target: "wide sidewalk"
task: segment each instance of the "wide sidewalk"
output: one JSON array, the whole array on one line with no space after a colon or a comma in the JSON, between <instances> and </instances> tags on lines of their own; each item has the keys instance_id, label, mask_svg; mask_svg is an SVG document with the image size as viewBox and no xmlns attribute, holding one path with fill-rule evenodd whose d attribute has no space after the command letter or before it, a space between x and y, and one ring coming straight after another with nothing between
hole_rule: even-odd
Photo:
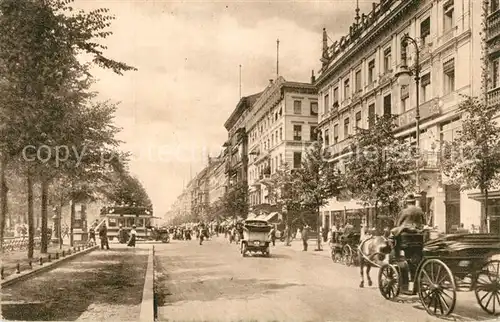
<instances>
[{"instance_id":1,"label":"wide sidewalk","mask_svg":"<svg viewBox=\"0 0 500 322\"><path fill-rule=\"evenodd\" d=\"M2 258L1 265L4 271L4 277L7 277L11 275L16 273L18 263L20 271L24 271L29 269L29 263L31 262L33 266L39 265L39 260L41 256L46 264L49 253L53 260L56 256L57 253L60 257L63 251L67 254L70 249L73 250L73 249L69 244L69 239L63 239L63 245L55 244L49 244L47 251L47 253L41 253L39 247L34 249L33 259L28 259L28 252L27 248L19 249L12 251L7 251L0 255Z\"/></svg>"},{"instance_id":2,"label":"wide sidewalk","mask_svg":"<svg viewBox=\"0 0 500 322\"><path fill-rule=\"evenodd\" d=\"M110 250L96 250L71 260L43 274L2 289L2 317L7 320L44 320L52 321L56 320L97 321L138 321L141 313L141 305L149 252L152 244L137 244L137 248L129 248L121 244L110 243Z\"/></svg>"}]
</instances>

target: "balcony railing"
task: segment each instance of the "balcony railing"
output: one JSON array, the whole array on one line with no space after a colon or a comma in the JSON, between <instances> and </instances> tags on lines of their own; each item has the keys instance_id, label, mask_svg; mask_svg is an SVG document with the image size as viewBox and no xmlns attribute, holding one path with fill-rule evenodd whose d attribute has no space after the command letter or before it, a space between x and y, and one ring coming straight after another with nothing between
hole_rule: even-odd
<instances>
[{"instance_id":1,"label":"balcony railing","mask_svg":"<svg viewBox=\"0 0 500 322\"><path fill-rule=\"evenodd\" d=\"M438 170L440 167L440 152L438 151L424 151L421 153L419 165L422 170Z\"/></svg>"},{"instance_id":2,"label":"balcony railing","mask_svg":"<svg viewBox=\"0 0 500 322\"><path fill-rule=\"evenodd\" d=\"M486 34L487 40L491 40L496 37L500 34L500 10L498 10L493 13L487 17L487 27Z\"/></svg>"},{"instance_id":3,"label":"balcony railing","mask_svg":"<svg viewBox=\"0 0 500 322\"><path fill-rule=\"evenodd\" d=\"M441 113L437 98L434 98L420 105L420 118L425 119L432 116L437 115ZM410 125L414 123L416 114L416 108L407 111L399 116L396 122L398 127L402 127Z\"/></svg>"},{"instance_id":4,"label":"balcony railing","mask_svg":"<svg viewBox=\"0 0 500 322\"><path fill-rule=\"evenodd\" d=\"M488 107L498 107L498 106L500 103L500 87L497 87L497 88L490 90L487 94L487 101Z\"/></svg>"},{"instance_id":5,"label":"balcony railing","mask_svg":"<svg viewBox=\"0 0 500 322\"><path fill-rule=\"evenodd\" d=\"M439 39L439 44L442 45L444 44L455 37L457 29L457 26L455 26L444 32L444 33Z\"/></svg>"}]
</instances>

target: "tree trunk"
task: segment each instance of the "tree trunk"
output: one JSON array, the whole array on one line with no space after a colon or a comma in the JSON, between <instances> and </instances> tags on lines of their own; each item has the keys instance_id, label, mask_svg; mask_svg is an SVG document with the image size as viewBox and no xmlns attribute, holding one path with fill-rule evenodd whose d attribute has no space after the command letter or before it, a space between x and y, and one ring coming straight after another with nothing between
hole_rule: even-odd
<instances>
[{"instance_id":1,"label":"tree trunk","mask_svg":"<svg viewBox=\"0 0 500 322\"><path fill-rule=\"evenodd\" d=\"M488 230L488 208L489 192L487 188L485 189L484 190L484 203L483 207L484 209L483 214L483 218L481 218L481 224L483 227L484 228L480 230L485 233L486 233L490 232Z\"/></svg>"},{"instance_id":2,"label":"tree trunk","mask_svg":"<svg viewBox=\"0 0 500 322\"><path fill-rule=\"evenodd\" d=\"M34 231L35 233L34 224L34 211L33 188L33 180L31 170L27 170L27 205L28 209L27 214L28 218L28 258L32 260L34 253Z\"/></svg>"},{"instance_id":3,"label":"tree trunk","mask_svg":"<svg viewBox=\"0 0 500 322\"><path fill-rule=\"evenodd\" d=\"M49 183L47 179L42 176L41 181L41 249L40 253L47 253L48 247L48 187Z\"/></svg>"},{"instance_id":4,"label":"tree trunk","mask_svg":"<svg viewBox=\"0 0 500 322\"><path fill-rule=\"evenodd\" d=\"M70 246L73 247L74 243L74 228L75 216L76 208L75 210L76 204L75 206L75 202L72 198L71 202L70 213Z\"/></svg>"},{"instance_id":5,"label":"tree trunk","mask_svg":"<svg viewBox=\"0 0 500 322\"><path fill-rule=\"evenodd\" d=\"M7 215L7 195L8 189L6 181L6 168L7 164L5 156L2 156L0 162L0 251L3 252L3 242L4 238L5 226Z\"/></svg>"},{"instance_id":6,"label":"tree trunk","mask_svg":"<svg viewBox=\"0 0 500 322\"><path fill-rule=\"evenodd\" d=\"M317 251L322 250L321 247L321 238L322 238L320 230L321 225L320 214L320 208L318 205L317 210Z\"/></svg>"},{"instance_id":7,"label":"tree trunk","mask_svg":"<svg viewBox=\"0 0 500 322\"><path fill-rule=\"evenodd\" d=\"M375 226L375 228L377 224L378 214L378 201L375 201L374 208L374 217L373 215L374 219L373 218Z\"/></svg>"}]
</instances>

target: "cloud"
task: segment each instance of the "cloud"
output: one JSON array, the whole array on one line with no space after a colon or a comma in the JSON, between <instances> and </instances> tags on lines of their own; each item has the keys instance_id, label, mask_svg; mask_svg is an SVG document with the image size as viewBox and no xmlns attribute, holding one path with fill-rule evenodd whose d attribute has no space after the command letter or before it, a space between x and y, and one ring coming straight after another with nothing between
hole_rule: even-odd
<instances>
[{"instance_id":1,"label":"cloud","mask_svg":"<svg viewBox=\"0 0 500 322\"><path fill-rule=\"evenodd\" d=\"M235 1L231 2L157 1L102 1L76 0L76 6L87 9L107 6L116 17L112 25L113 35L104 42L109 48L106 55L134 66L139 70L121 76L95 68L94 75L100 80L95 86L101 98L120 102L115 122L124 129L118 137L126 142L122 147L134 153L131 169L141 180L153 201L157 215L164 213L179 194L183 186L206 162L207 155L217 155L228 136L223 126L239 100L239 65L242 65L242 94L247 95L262 91L276 74L276 39L280 39L280 74L288 80L309 81L311 70L320 68L321 31L324 26L333 40L345 34L353 20L355 1ZM363 10L371 6L370 2L360 1Z\"/></svg>"}]
</instances>

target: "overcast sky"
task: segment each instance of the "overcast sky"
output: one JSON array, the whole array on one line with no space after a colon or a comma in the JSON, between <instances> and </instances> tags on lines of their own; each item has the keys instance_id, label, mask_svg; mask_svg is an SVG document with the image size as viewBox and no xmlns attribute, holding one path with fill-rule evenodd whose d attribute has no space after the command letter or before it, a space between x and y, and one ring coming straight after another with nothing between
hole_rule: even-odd
<instances>
[{"instance_id":1,"label":"overcast sky","mask_svg":"<svg viewBox=\"0 0 500 322\"><path fill-rule=\"evenodd\" d=\"M96 70L94 74L99 80L95 87L101 98L120 103L115 123L124 128L119 138L126 142L122 148L134 154L130 169L143 183L153 202L155 213L162 216L182 190L184 184L206 164L208 152L215 157L221 150L221 146L228 136L223 125L239 100L239 65L242 64L242 95L248 95L261 91L276 74L276 38L280 39L280 74L288 80L309 82L312 69L317 70L320 66L322 27L326 28L331 39L336 40L346 33L353 20L356 0L308 1L235 1L231 2L120 0L77 0L77 6L86 9L106 7L117 17L112 26L113 35L106 42L109 48L107 55L136 67L138 71L119 76L108 71ZM361 13L371 9L371 1L360 1Z\"/></svg>"}]
</instances>

